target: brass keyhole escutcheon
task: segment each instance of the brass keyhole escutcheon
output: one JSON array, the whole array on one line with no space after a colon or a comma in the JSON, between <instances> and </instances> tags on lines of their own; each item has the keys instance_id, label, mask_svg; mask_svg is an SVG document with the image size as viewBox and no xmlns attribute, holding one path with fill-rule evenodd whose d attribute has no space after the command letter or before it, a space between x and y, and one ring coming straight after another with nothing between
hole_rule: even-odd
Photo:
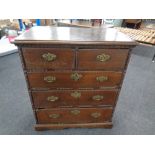
<instances>
[{"instance_id":1,"label":"brass keyhole escutcheon","mask_svg":"<svg viewBox=\"0 0 155 155\"><path fill-rule=\"evenodd\" d=\"M44 76L44 81L49 82L47 83L52 83L56 81L56 77L52 76L46 76L45 78Z\"/></svg>"},{"instance_id":2,"label":"brass keyhole escutcheon","mask_svg":"<svg viewBox=\"0 0 155 155\"><path fill-rule=\"evenodd\" d=\"M50 53L46 53L42 55L42 58L46 61L52 61L56 60L56 57L58 57L54 54Z\"/></svg>"},{"instance_id":3,"label":"brass keyhole escutcheon","mask_svg":"<svg viewBox=\"0 0 155 155\"><path fill-rule=\"evenodd\" d=\"M47 96L47 101L54 102L58 100L59 98L56 96L49 96L48 98Z\"/></svg>"},{"instance_id":4,"label":"brass keyhole escutcheon","mask_svg":"<svg viewBox=\"0 0 155 155\"><path fill-rule=\"evenodd\" d=\"M95 78L97 79L96 80L100 82L108 81L108 77L106 76L99 76Z\"/></svg>"},{"instance_id":5,"label":"brass keyhole escutcheon","mask_svg":"<svg viewBox=\"0 0 155 155\"><path fill-rule=\"evenodd\" d=\"M104 99L104 96L100 95L96 95L91 98L96 101L100 101Z\"/></svg>"},{"instance_id":6,"label":"brass keyhole escutcheon","mask_svg":"<svg viewBox=\"0 0 155 155\"><path fill-rule=\"evenodd\" d=\"M76 99L81 97L81 93L77 91L76 91L72 93L71 92L71 96L75 98L76 98Z\"/></svg>"},{"instance_id":7,"label":"brass keyhole escutcheon","mask_svg":"<svg viewBox=\"0 0 155 155\"><path fill-rule=\"evenodd\" d=\"M82 75L78 73L72 73L71 75L71 79L75 81L78 81L81 77L82 79Z\"/></svg>"},{"instance_id":8,"label":"brass keyhole escutcheon","mask_svg":"<svg viewBox=\"0 0 155 155\"><path fill-rule=\"evenodd\" d=\"M104 54L105 53L98 55L97 55L96 59L101 62L105 62L109 60L110 59L110 55Z\"/></svg>"},{"instance_id":9,"label":"brass keyhole escutcheon","mask_svg":"<svg viewBox=\"0 0 155 155\"><path fill-rule=\"evenodd\" d=\"M95 112L90 115L94 118L97 118L101 116L101 113L97 112Z\"/></svg>"},{"instance_id":10,"label":"brass keyhole escutcheon","mask_svg":"<svg viewBox=\"0 0 155 155\"><path fill-rule=\"evenodd\" d=\"M76 115L80 114L80 110L74 109L76 110L71 110L71 113L75 115Z\"/></svg>"}]
</instances>

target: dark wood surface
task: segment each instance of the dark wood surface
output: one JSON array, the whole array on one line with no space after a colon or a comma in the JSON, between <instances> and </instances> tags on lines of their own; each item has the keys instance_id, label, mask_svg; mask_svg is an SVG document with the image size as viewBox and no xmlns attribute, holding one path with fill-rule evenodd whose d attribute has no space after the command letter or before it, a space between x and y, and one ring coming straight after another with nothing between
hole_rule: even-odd
<instances>
[{"instance_id":1,"label":"dark wood surface","mask_svg":"<svg viewBox=\"0 0 155 155\"><path fill-rule=\"evenodd\" d=\"M74 128L108 128L108 129L112 128L113 125L112 122L104 122L100 123L71 123L61 124L63 123L55 124L57 123L53 124L55 123L47 124L37 124L34 126L35 130L39 131L50 130L55 129L53 130L57 129L61 129Z\"/></svg>"},{"instance_id":2,"label":"dark wood surface","mask_svg":"<svg viewBox=\"0 0 155 155\"><path fill-rule=\"evenodd\" d=\"M27 32L15 39L15 44L18 45L29 92L36 121L35 130L56 129L61 129L71 127L97 127L112 128L112 118L122 83L126 70L131 50L136 44L135 42L123 34L114 29L80 28L70 28L34 27L28 32Z\"/></svg>"},{"instance_id":3,"label":"dark wood surface","mask_svg":"<svg viewBox=\"0 0 155 155\"><path fill-rule=\"evenodd\" d=\"M128 49L83 49L75 50L77 49L59 48L23 48L23 53L26 69L36 69L61 70L70 70L78 68L78 70L112 70L119 71L124 69L127 57L128 57ZM56 57L56 59L52 61L46 61L48 60L42 58L44 54L54 54ZM97 56L101 55L104 54L110 56L110 59L104 62L97 60Z\"/></svg>"},{"instance_id":4,"label":"dark wood surface","mask_svg":"<svg viewBox=\"0 0 155 155\"><path fill-rule=\"evenodd\" d=\"M98 123L111 121L112 112L112 108L57 108L53 109L49 109L37 110L38 123L48 124L49 123L84 123ZM74 112L77 111L79 112ZM94 114L94 118L93 116Z\"/></svg>"},{"instance_id":5,"label":"dark wood surface","mask_svg":"<svg viewBox=\"0 0 155 155\"><path fill-rule=\"evenodd\" d=\"M25 62L26 66L26 69L38 69L36 68L42 69L40 68L49 69L70 69L74 68L74 54L72 49L56 48L24 48L22 49ZM43 55L48 53L56 55L56 59L53 61L48 61L44 59L43 60Z\"/></svg>"},{"instance_id":6,"label":"dark wood surface","mask_svg":"<svg viewBox=\"0 0 155 155\"><path fill-rule=\"evenodd\" d=\"M38 91L32 92L33 99L35 107L36 108L47 108L66 107L83 107L102 106L111 106L115 103L118 92L118 90L81 90L76 92L80 93L80 97L78 98L71 96L77 91L65 90L66 91L58 90L59 91L53 90L55 91ZM93 97L95 96L98 95L103 96L103 99L98 100L94 100ZM49 100L48 98L50 97L56 97L56 99L54 100Z\"/></svg>"},{"instance_id":7,"label":"dark wood surface","mask_svg":"<svg viewBox=\"0 0 155 155\"><path fill-rule=\"evenodd\" d=\"M32 28L28 31L16 38L14 43L17 44L23 44L35 43L33 44L41 43L45 43L56 44L54 43L61 44L111 44L130 45L135 45L135 42L127 36L120 32L115 29L111 28L104 29L102 28L83 28L63 27L59 27L41 26L37 26L39 27L34 27Z\"/></svg>"},{"instance_id":8,"label":"dark wood surface","mask_svg":"<svg viewBox=\"0 0 155 155\"><path fill-rule=\"evenodd\" d=\"M33 73L28 73L28 78L30 86L31 89L36 90L41 90L41 88L46 89L68 88L70 89L89 88L95 88L97 89L101 87L118 87L120 83L122 78L122 74L121 72L103 71L77 71L73 72L69 71L55 71L55 72ZM71 76L73 73L77 73L82 76L78 81L73 80L72 81ZM55 81L51 82L48 82L43 79L46 77L50 77L48 76L55 77ZM108 78L106 81L101 81L101 82L96 80L97 77L101 77L99 76L104 76Z\"/></svg>"},{"instance_id":9,"label":"dark wood surface","mask_svg":"<svg viewBox=\"0 0 155 155\"><path fill-rule=\"evenodd\" d=\"M82 49L84 50L79 50L77 57L78 64L78 68L81 70L114 70L119 71L124 69L126 60L127 60L128 54L128 49ZM97 60L97 56L102 55L100 54L105 54L111 57L110 58L110 59L104 62Z\"/></svg>"}]
</instances>

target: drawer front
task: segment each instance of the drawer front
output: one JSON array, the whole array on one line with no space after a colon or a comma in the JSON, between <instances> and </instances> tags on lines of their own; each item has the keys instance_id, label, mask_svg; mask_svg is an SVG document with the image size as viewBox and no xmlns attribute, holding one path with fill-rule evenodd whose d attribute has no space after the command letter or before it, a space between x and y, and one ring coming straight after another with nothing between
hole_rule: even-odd
<instances>
[{"instance_id":1,"label":"drawer front","mask_svg":"<svg viewBox=\"0 0 155 155\"><path fill-rule=\"evenodd\" d=\"M41 110L37 110L36 112L38 120L38 123L46 124L51 123L86 123L97 123L102 122L111 121L112 113L112 108L77 108L62 108L58 109L54 108L56 109L51 109L49 110L45 109Z\"/></svg>"},{"instance_id":2,"label":"drawer front","mask_svg":"<svg viewBox=\"0 0 155 155\"><path fill-rule=\"evenodd\" d=\"M47 48L23 48L22 50L26 67L26 69L49 69L53 70L58 69L70 69L74 68L74 51L73 53L72 49L65 49Z\"/></svg>"},{"instance_id":3,"label":"drawer front","mask_svg":"<svg viewBox=\"0 0 155 155\"><path fill-rule=\"evenodd\" d=\"M98 105L104 106L107 105L113 106L116 100L116 99L118 92L117 90L90 90L92 91L83 90L79 91L75 90L73 91L50 91L32 92L33 99L35 107L36 108L46 108L65 107L90 107Z\"/></svg>"},{"instance_id":4,"label":"drawer front","mask_svg":"<svg viewBox=\"0 0 155 155\"><path fill-rule=\"evenodd\" d=\"M39 73L28 73L28 77L30 85L30 88L35 89L47 88L48 89L67 88L71 89L76 88L76 89L91 88L113 87L115 87L119 85L122 78L122 73L120 72L107 72L100 71L96 72L57 72Z\"/></svg>"},{"instance_id":5,"label":"drawer front","mask_svg":"<svg viewBox=\"0 0 155 155\"><path fill-rule=\"evenodd\" d=\"M82 49L84 50L79 50L78 55L78 69L83 70L110 70L119 71L124 69L128 55L128 49Z\"/></svg>"}]
</instances>

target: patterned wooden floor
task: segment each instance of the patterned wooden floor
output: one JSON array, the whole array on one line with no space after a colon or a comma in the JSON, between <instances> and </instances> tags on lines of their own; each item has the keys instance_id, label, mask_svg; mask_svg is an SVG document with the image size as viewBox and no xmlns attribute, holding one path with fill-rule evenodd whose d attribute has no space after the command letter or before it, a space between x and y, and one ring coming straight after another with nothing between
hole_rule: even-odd
<instances>
[{"instance_id":1,"label":"patterned wooden floor","mask_svg":"<svg viewBox=\"0 0 155 155\"><path fill-rule=\"evenodd\" d=\"M148 44L155 45L155 29L147 29L149 28L137 29L126 28L118 27L114 27L117 29L122 32L126 34L131 38L139 42Z\"/></svg>"}]
</instances>

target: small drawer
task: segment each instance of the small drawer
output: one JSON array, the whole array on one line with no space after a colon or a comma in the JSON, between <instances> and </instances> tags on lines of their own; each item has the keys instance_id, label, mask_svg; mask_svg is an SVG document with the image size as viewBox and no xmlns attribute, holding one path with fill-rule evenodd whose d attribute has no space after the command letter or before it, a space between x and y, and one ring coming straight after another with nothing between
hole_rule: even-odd
<instances>
[{"instance_id":1,"label":"small drawer","mask_svg":"<svg viewBox=\"0 0 155 155\"><path fill-rule=\"evenodd\" d=\"M91 123L99 123L104 122L111 121L112 117L112 108L108 107L110 108L71 108L49 109L50 110L44 109L40 110L36 110L36 114L38 119L38 123L46 124L55 123Z\"/></svg>"},{"instance_id":2,"label":"small drawer","mask_svg":"<svg viewBox=\"0 0 155 155\"><path fill-rule=\"evenodd\" d=\"M111 87L115 87L119 86L120 82L122 78L122 72L117 72L99 71L97 72L93 71L69 72L71 71L61 72L55 71L57 72L36 73L28 73L28 79L30 84L30 88L34 90L41 89L41 88L46 89L57 89L61 88L66 89L84 89L89 88L87 89L98 88Z\"/></svg>"},{"instance_id":3,"label":"small drawer","mask_svg":"<svg viewBox=\"0 0 155 155\"><path fill-rule=\"evenodd\" d=\"M80 90L68 91L70 90L63 91L59 91L53 90L55 91L40 91L32 92L33 99L35 107L36 108L47 108L66 107L92 107L97 105L102 106L113 106L115 103L117 97L118 91L119 90Z\"/></svg>"},{"instance_id":4,"label":"small drawer","mask_svg":"<svg viewBox=\"0 0 155 155\"><path fill-rule=\"evenodd\" d=\"M72 49L50 48L23 48L22 50L26 67L26 69L49 69L53 70L58 69L73 69L74 67L74 51L73 53Z\"/></svg>"},{"instance_id":5,"label":"small drawer","mask_svg":"<svg viewBox=\"0 0 155 155\"><path fill-rule=\"evenodd\" d=\"M128 55L128 49L80 49L78 53L78 69L83 70L109 70L120 71L124 69Z\"/></svg>"}]
</instances>

